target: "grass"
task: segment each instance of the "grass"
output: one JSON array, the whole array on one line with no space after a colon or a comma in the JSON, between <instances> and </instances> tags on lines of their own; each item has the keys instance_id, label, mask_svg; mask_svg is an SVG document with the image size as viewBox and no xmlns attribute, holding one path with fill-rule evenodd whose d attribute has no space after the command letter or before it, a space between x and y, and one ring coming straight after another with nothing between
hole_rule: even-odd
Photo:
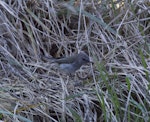
<instances>
[{"instance_id":1,"label":"grass","mask_svg":"<svg viewBox=\"0 0 150 122\"><path fill-rule=\"evenodd\" d=\"M89 1L85 0L52 1L40 0L27 0L25 1L15 0L0 1L0 88L0 120L2 121L49 122L115 122L146 122L150 121L150 46L150 37L149 30L150 26L149 7L149 2L145 1L121 1L111 0L99 1L93 0ZM78 71L76 76L69 77L64 73L60 74L56 65L49 62L49 60L45 60L44 56L54 57L69 56L82 51L86 52L89 56L93 58L94 64L84 66Z\"/></svg>"}]
</instances>

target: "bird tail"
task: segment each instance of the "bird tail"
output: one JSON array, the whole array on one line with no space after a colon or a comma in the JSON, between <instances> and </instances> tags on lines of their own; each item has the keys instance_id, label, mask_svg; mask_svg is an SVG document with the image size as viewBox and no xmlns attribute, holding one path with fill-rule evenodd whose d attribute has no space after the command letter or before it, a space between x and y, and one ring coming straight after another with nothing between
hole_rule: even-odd
<instances>
[{"instance_id":1,"label":"bird tail","mask_svg":"<svg viewBox=\"0 0 150 122\"><path fill-rule=\"evenodd\" d=\"M49 61L47 62L54 63L55 62L55 58L47 56L42 56L42 59L45 61Z\"/></svg>"}]
</instances>

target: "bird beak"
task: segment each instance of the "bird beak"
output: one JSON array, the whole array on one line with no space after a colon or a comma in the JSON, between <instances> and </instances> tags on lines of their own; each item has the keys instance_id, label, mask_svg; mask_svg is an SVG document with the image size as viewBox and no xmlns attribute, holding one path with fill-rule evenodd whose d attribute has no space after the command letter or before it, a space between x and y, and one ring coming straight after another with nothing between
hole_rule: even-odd
<instances>
[{"instance_id":1,"label":"bird beak","mask_svg":"<svg viewBox=\"0 0 150 122\"><path fill-rule=\"evenodd\" d=\"M90 58L89 63L94 64L94 62L92 58Z\"/></svg>"},{"instance_id":2,"label":"bird beak","mask_svg":"<svg viewBox=\"0 0 150 122\"><path fill-rule=\"evenodd\" d=\"M93 63L95 62L91 61L88 63L95 64Z\"/></svg>"}]
</instances>

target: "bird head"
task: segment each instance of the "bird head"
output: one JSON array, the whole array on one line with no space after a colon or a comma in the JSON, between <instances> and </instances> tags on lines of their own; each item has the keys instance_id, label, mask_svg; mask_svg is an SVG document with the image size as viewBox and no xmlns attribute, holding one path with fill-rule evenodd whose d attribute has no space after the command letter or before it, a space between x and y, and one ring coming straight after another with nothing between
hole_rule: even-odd
<instances>
[{"instance_id":1,"label":"bird head","mask_svg":"<svg viewBox=\"0 0 150 122\"><path fill-rule=\"evenodd\" d=\"M83 65L89 63L93 63L90 59L89 57L85 52L81 51L78 55L77 59L78 57L77 61L78 59L79 63Z\"/></svg>"}]
</instances>

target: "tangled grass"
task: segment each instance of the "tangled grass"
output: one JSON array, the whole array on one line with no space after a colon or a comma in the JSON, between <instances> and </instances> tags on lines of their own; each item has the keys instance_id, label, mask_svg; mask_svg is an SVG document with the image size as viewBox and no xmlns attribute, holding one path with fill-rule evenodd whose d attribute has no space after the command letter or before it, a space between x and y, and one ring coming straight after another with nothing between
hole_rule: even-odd
<instances>
[{"instance_id":1,"label":"tangled grass","mask_svg":"<svg viewBox=\"0 0 150 122\"><path fill-rule=\"evenodd\" d=\"M107 0L103 1L95 0L68 0L64 1L40 0L1 0L0 3L0 120L8 122L13 121L20 122L24 121L29 122L56 122L60 121L67 122L126 122L146 122L150 121L150 35L150 9L148 0L117 1ZM51 56L55 57L64 56L69 56L82 50L86 52L94 59L94 65L83 66L77 73L79 75L72 77L68 77L65 73L60 74L56 66L43 58L45 56ZM82 78L84 74L87 78Z\"/></svg>"}]
</instances>

